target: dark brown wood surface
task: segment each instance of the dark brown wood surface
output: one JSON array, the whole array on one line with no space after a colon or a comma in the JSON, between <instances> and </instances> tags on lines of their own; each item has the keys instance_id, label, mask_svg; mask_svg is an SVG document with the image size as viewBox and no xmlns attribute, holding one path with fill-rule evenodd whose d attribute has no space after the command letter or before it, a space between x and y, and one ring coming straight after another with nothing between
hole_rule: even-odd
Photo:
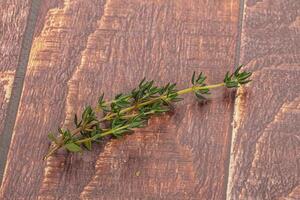
<instances>
[{"instance_id":1,"label":"dark brown wood surface","mask_svg":"<svg viewBox=\"0 0 300 200\"><path fill-rule=\"evenodd\" d=\"M300 1L287 1L281 0L257 2L248 0L245 4L241 48L240 62L245 63L248 69L253 71L253 82L246 88L240 89L235 104L233 139L229 174L228 199L300 199L299 189L300 181L300 59Z\"/></svg>"},{"instance_id":2,"label":"dark brown wood surface","mask_svg":"<svg viewBox=\"0 0 300 200\"><path fill-rule=\"evenodd\" d=\"M36 199L39 195L39 191L42 186L45 172L47 172L46 163L41 160L42 156L48 147L48 143L45 139L46 133L54 128L59 126L64 120L65 116L65 105L68 88L67 83L77 66L79 65L82 51L86 45L88 35L94 31L98 21L103 12L103 1L71 1L69 2L57 2L56 4L42 3L42 9L40 9L40 15L43 19L38 22L27 69L24 86L24 91L21 98L20 106L12 139L12 144L9 152L5 171L1 189L2 195L4 199L17 199L23 197L26 199ZM64 190L61 190L53 195L61 195L66 194ZM84 168L77 168L80 170Z\"/></svg>"},{"instance_id":3,"label":"dark brown wood surface","mask_svg":"<svg viewBox=\"0 0 300 200\"><path fill-rule=\"evenodd\" d=\"M300 199L299 176L300 84L299 80L300 50L300 2L296 0L255 1L221 0L216 1L188 0L57 0L41 2L21 98L9 150L0 192L0 199L198 199ZM238 62L245 63L247 68L254 71L253 82L248 86L238 90L237 97L231 92L220 90L212 102L201 105L191 96L187 96L184 102L178 104L173 114L151 119L149 126L119 140L104 141L91 151L81 154L71 154L61 151L46 161L41 161L48 148L47 133L62 125L70 127L74 113L80 113L85 105L95 103L99 94L105 92L107 98L132 88L145 76L160 83L177 82L180 87L187 87L193 71L206 72L210 83L221 82L226 71L234 69ZM7 112L1 107L0 118ZM6 80L0 76L0 83ZM11 60L5 65L12 65Z\"/></svg>"},{"instance_id":4,"label":"dark brown wood surface","mask_svg":"<svg viewBox=\"0 0 300 200\"><path fill-rule=\"evenodd\" d=\"M11 95L15 74L17 68L21 50L22 41L25 29L28 15L30 7L30 0L25 0L20 3L12 0L6 0L0 2L0 67L0 126L0 135L2 134L4 125L4 120L6 117L8 105Z\"/></svg>"}]
</instances>

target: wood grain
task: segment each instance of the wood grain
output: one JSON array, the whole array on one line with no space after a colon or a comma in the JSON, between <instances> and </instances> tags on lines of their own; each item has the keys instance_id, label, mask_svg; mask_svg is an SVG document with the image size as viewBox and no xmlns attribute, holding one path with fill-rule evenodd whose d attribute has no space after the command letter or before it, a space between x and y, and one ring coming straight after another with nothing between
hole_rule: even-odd
<instances>
[{"instance_id":1,"label":"wood grain","mask_svg":"<svg viewBox=\"0 0 300 200\"><path fill-rule=\"evenodd\" d=\"M234 120L235 124L230 169L227 199L253 199L257 200L278 199L300 199L299 191L300 177L300 106L300 84L299 80L300 74L300 39L299 35L300 27L300 2L296 0L292 1L277 0L273 1L252 1L248 0L245 5L241 48L241 63L247 64L249 70L254 70L253 81L249 86L250 90L239 89L235 109Z\"/></svg>"},{"instance_id":2,"label":"wood grain","mask_svg":"<svg viewBox=\"0 0 300 200\"><path fill-rule=\"evenodd\" d=\"M6 0L0 2L0 41L0 77L0 135L2 134L4 125L4 120L6 116L8 104L11 96L11 92L14 80L15 74L17 68L21 49L22 41L25 29L31 1L29 0L25 0L20 3L14 0Z\"/></svg>"},{"instance_id":3,"label":"wood grain","mask_svg":"<svg viewBox=\"0 0 300 200\"><path fill-rule=\"evenodd\" d=\"M42 8L40 15L44 20L44 22L38 22L36 33L33 44L26 74L23 92L14 132L11 147L8 156L7 165L1 189L1 197L5 199L18 199L22 198L29 199L36 198L38 195L39 186L43 177L43 164L41 157L49 146L44 136L47 132L60 125L64 117L64 105L67 92L67 82L80 60L81 56L81 51L85 48L88 35L93 32L97 22L103 11L103 1L67 1L63 2L59 1L53 4L42 4L47 8ZM39 32L41 23L44 27Z\"/></svg>"},{"instance_id":4,"label":"wood grain","mask_svg":"<svg viewBox=\"0 0 300 200\"><path fill-rule=\"evenodd\" d=\"M175 1L171 0L158 1L154 0L121 0L95 1L89 0L66 0L58 5L44 5L52 9L42 9L41 14L44 21L39 22L34 40L20 104L1 192L2 198L49 199L220 199L225 198L227 159L230 142L230 124L233 108L231 96L221 90L219 98L205 105L198 105L192 96L179 105L174 115L151 119L148 127L120 140L112 140L95 148L93 152L86 152L82 155L72 155L62 151L44 163L41 159L49 147L46 138L47 131L55 131L55 127L64 124L69 126L73 115L80 112L86 104L93 104L100 93L105 92L108 98L121 91L127 91L137 84L143 76L157 80L159 84L170 81L179 83L179 87L187 86L193 70L203 71L207 74L211 83L222 80L224 73L233 68L236 42L239 3L235 0L214 1L184 0Z\"/></svg>"}]
</instances>

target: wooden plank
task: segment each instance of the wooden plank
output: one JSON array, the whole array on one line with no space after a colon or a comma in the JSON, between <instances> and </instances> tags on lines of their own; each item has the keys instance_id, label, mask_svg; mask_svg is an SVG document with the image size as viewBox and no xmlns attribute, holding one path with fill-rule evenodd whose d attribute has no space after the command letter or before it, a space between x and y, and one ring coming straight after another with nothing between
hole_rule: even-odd
<instances>
[{"instance_id":1,"label":"wooden plank","mask_svg":"<svg viewBox=\"0 0 300 200\"><path fill-rule=\"evenodd\" d=\"M299 191L300 175L299 149L300 145L300 84L299 80L300 72L300 39L299 35L300 27L300 1L287 1L281 0L257 2L248 0L245 5L241 48L241 63L247 64L248 68L254 71L253 80L248 89L242 89L238 91L238 98L235 107L234 121L235 125L230 165L229 184L227 195L228 199L264 199L300 199Z\"/></svg>"},{"instance_id":2,"label":"wooden plank","mask_svg":"<svg viewBox=\"0 0 300 200\"><path fill-rule=\"evenodd\" d=\"M0 55L1 59L0 64L0 136L0 183L2 180L3 174L6 162L7 155L10 143L18 108L20 98L22 91L25 74L32 42L33 31L35 26L36 16L39 6L39 0L22 1L20 4L15 1L7 0L9 1L2 1L0 5L0 11L1 15L0 24Z\"/></svg>"},{"instance_id":3,"label":"wooden plank","mask_svg":"<svg viewBox=\"0 0 300 200\"><path fill-rule=\"evenodd\" d=\"M219 98L206 105L201 106L191 97L179 105L174 115L152 119L148 127L122 139L109 141L90 152L85 152L81 155L69 154L63 151L52 157L45 163L41 159L48 149L46 134L62 124L70 125L70 121L75 112L79 113L85 104L94 104L99 94L104 91L108 97L122 91L127 91L137 84L144 75L161 83L170 81L179 83L179 87L187 86L193 70L203 71L207 74L211 83L222 80L225 72L233 68L235 52L239 6L238 1L225 0L220 2L191 0L173 1L112 0L108 1L85 1L64 1L63 7L49 9L47 13L41 33L37 35L34 41L15 128L2 189L2 196L13 198L66 199L197 199L220 199L225 197L227 158L230 142L230 124L233 107L231 98L221 90Z\"/></svg>"},{"instance_id":4,"label":"wooden plank","mask_svg":"<svg viewBox=\"0 0 300 200\"><path fill-rule=\"evenodd\" d=\"M25 29L30 6L30 0L25 0L20 3L10 0L1 2L0 7L0 58L1 56L0 63L0 135L2 134L4 126L4 119L6 118L8 105L11 96L11 92L18 63L21 50L22 41L24 34Z\"/></svg>"},{"instance_id":5,"label":"wooden plank","mask_svg":"<svg viewBox=\"0 0 300 200\"><path fill-rule=\"evenodd\" d=\"M43 3L36 30L33 44L27 70L22 97L9 153L7 163L0 194L0 198L15 199L23 198L30 199L37 197L40 183L43 176L43 163L40 158L48 146L44 135L50 130L60 125L64 117L64 103L67 91L67 82L80 60L81 56L81 51L85 48L88 35L93 32L97 22L103 11L103 5L102 1L57 1L53 3ZM32 162L36 162L33 167ZM61 111L55 114L54 112Z\"/></svg>"}]
</instances>

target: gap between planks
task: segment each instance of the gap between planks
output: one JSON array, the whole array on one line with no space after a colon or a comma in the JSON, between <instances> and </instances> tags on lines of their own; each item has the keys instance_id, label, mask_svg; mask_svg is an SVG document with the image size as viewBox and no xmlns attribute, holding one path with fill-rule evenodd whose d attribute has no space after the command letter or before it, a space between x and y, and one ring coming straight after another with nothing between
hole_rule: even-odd
<instances>
[{"instance_id":1,"label":"gap between planks","mask_svg":"<svg viewBox=\"0 0 300 200\"><path fill-rule=\"evenodd\" d=\"M240 99L239 99L238 95L241 89L237 89L234 101L232 108L231 126L231 130L229 132L229 139L230 143L227 156L228 160L227 163L227 167L225 177L225 193L224 199L229 200L230 198L231 179L232 171L231 167L232 169L233 154L232 156L234 144L237 130L236 118L240 115L239 108L239 103ZM237 36L236 41L237 41L236 45L234 63L234 69L236 69L241 63L239 63L240 61L241 42L242 36L243 21L244 17L245 4L245 0L239 0L239 14L237 26L238 26L237 31L238 29Z\"/></svg>"},{"instance_id":2,"label":"gap between planks","mask_svg":"<svg viewBox=\"0 0 300 200\"><path fill-rule=\"evenodd\" d=\"M3 134L0 135L0 181L1 185L6 169L6 161L11 141L13 131L15 123L23 87L24 80L28 63L34 33L35 29L36 22L42 0L32 0L30 7L28 16L26 21L26 25L22 41L20 55L18 62L18 66L16 70L15 76L11 93L11 97L8 106L6 118L4 120L4 125Z\"/></svg>"}]
</instances>

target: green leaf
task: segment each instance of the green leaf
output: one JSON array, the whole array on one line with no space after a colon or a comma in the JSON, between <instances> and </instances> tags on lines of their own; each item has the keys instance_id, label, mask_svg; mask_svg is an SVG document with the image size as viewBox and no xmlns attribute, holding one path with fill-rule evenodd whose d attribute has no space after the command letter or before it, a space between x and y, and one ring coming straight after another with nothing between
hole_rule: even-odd
<instances>
[{"instance_id":1,"label":"green leaf","mask_svg":"<svg viewBox=\"0 0 300 200\"><path fill-rule=\"evenodd\" d=\"M241 65L235 70L234 74L237 78L238 75L240 70L243 66L244 65Z\"/></svg>"},{"instance_id":2,"label":"green leaf","mask_svg":"<svg viewBox=\"0 0 300 200\"><path fill-rule=\"evenodd\" d=\"M243 84L245 84L252 81L253 80L245 80L238 82L242 85Z\"/></svg>"},{"instance_id":3,"label":"green leaf","mask_svg":"<svg viewBox=\"0 0 300 200\"><path fill-rule=\"evenodd\" d=\"M244 80L250 77L252 74L251 72L244 72L240 75L239 79L242 80Z\"/></svg>"},{"instance_id":4,"label":"green leaf","mask_svg":"<svg viewBox=\"0 0 300 200\"><path fill-rule=\"evenodd\" d=\"M115 131L112 133L116 136L122 136L122 134L128 132L128 129L124 129L116 131Z\"/></svg>"},{"instance_id":5,"label":"green leaf","mask_svg":"<svg viewBox=\"0 0 300 200\"><path fill-rule=\"evenodd\" d=\"M75 114L74 118L74 122L77 127L78 121L77 114Z\"/></svg>"},{"instance_id":6,"label":"green leaf","mask_svg":"<svg viewBox=\"0 0 300 200\"><path fill-rule=\"evenodd\" d=\"M93 117L94 114L93 111L91 107L92 106L87 106L84 110L82 114L82 120L85 121L90 121L92 117L93 119L94 115Z\"/></svg>"},{"instance_id":7,"label":"green leaf","mask_svg":"<svg viewBox=\"0 0 300 200\"><path fill-rule=\"evenodd\" d=\"M68 139L72 137L70 131L68 130L63 130L65 131L61 130L64 138L68 138Z\"/></svg>"},{"instance_id":8,"label":"green leaf","mask_svg":"<svg viewBox=\"0 0 300 200\"><path fill-rule=\"evenodd\" d=\"M140 89L143 85L146 79L145 77L144 77L139 84Z\"/></svg>"},{"instance_id":9,"label":"green leaf","mask_svg":"<svg viewBox=\"0 0 300 200\"><path fill-rule=\"evenodd\" d=\"M90 151L92 148L92 144L91 140L87 140L89 141L86 141L83 143L86 148Z\"/></svg>"},{"instance_id":10,"label":"green leaf","mask_svg":"<svg viewBox=\"0 0 300 200\"><path fill-rule=\"evenodd\" d=\"M194 71L192 76L192 80L191 81L194 86L195 83L195 78L196 72Z\"/></svg>"},{"instance_id":11,"label":"green leaf","mask_svg":"<svg viewBox=\"0 0 300 200\"><path fill-rule=\"evenodd\" d=\"M77 128L81 125L81 120L78 124L78 118L76 113L74 116L74 123Z\"/></svg>"},{"instance_id":12,"label":"green leaf","mask_svg":"<svg viewBox=\"0 0 300 200\"><path fill-rule=\"evenodd\" d=\"M64 135L64 130L63 132L62 127L61 129L59 126L58 131L61 135Z\"/></svg>"},{"instance_id":13,"label":"green leaf","mask_svg":"<svg viewBox=\"0 0 300 200\"><path fill-rule=\"evenodd\" d=\"M65 144L64 146L68 151L73 152L78 152L82 151L82 148L78 145L74 143L67 143L69 144Z\"/></svg>"},{"instance_id":14,"label":"green leaf","mask_svg":"<svg viewBox=\"0 0 300 200\"><path fill-rule=\"evenodd\" d=\"M206 79L206 75L205 77L202 72L201 72L196 81L197 83L201 85L202 84L203 84Z\"/></svg>"},{"instance_id":15,"label":"green leaf","mask_svg":"<svg viewBox=\"0 0 300 200\"><path fill-rule=\"evenodd\" d=\"M233 88L238 87L238 83L236 82L227 82L226 85L227 88Z\"/></svg>"},{"instance_id":16,"label":"green leaf","mask_svg":"<svg viewBox=\"0 0 300 200\"><path fill-rule=\"evenodd\" d=\"M48 139L53 142L57 144L57 140L53 133L49 133L48 135Z\"/></svg>"},{"instance_id":17,"label":"green leaf","mask_svg":"<svg viewBox=\"0 0 300 200\"><path fill-rule=\"evenodd\" d=\"M183 100L183 98L176 97L172 99L172 102L178 102Z\"/></svg>"},{"instance_id":18,"label":"green leaf","mask_svg":"<svg viewBox=\"0 0 300 200\"><path fill-rule=\"evenodd\" d=\"M169 86L169 91L174 92L175 91L176 83L174 83Z\"/></svg>"},{"instance_id":19,"label":"green leaf","mask_svg":"<svg viewBox=\"0 0 300 200\"><path fill-rule=\"evenodd\" d=\"M98 103L101 104L103 103L104 95L104 93L102 93L98 100Z\"/></svg>"},{"instance_id":20,"label":"green leaf","mask_svg":"<svg viewBox=\"0 0 300 200\"><path fill-rule=\"evenodd\" d=\"M224 79L224 83L226 83L230 78L229 79L229 74L230 72L228 70L227 72Z\"/></svg>"},{"instance_id":21,"label":"green leaf","mask_svg":"<svg viewBox=\"0 0 300 200\"><path fill-rule=\"evenodd\" d=\"M203 100L207 100L205 96L204 96L199 92L195 92L195 94L198 100L203 101Z\"/></svg>"}]
</instances>

